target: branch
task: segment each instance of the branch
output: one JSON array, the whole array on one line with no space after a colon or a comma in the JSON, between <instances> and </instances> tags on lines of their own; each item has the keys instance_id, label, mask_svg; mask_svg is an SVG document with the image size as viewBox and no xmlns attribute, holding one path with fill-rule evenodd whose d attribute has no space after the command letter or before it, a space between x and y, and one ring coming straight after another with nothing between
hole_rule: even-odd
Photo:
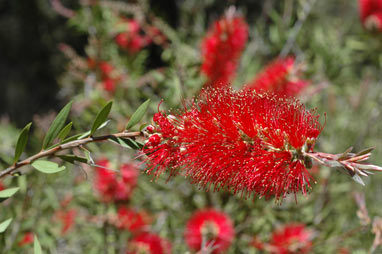
<instances>
[{"instance_id":1,"label":"branch","mask_svg":"<svg viewBox=\"0 0 382 254\"><path fill-rule=\"evenodd\" d=\"M18 169L26 165L30 165L34 161L43 157L51 156L58 152L78 147L85 145L89 143L98 142L103 142L108 140L113 137L118 138L128 138L141 136L141 132L123 132L95 137L87 137L79 140L75 140L52 148L47 150L44 150L22 161L16 163L0 172L0 179L7 175L11 174Z\"/></svg>"},{"instance_id":2,"label":"branch","mask_svg":"<svg viewBox=\"0 0 382 254\"><path fill-rule=\"evenodd\" d=\"M333 168L342 168L348 174L356 181L363 185L364 184L360 176L367 176L373 174L373 171L377 171L382 172L382 167L370 164L365 164L364 161L368 160L371 155L371 151L375 148L369 148L362 151L356 154L351 153L352 147L348 149L348 150L341 154L330 154L318 152L304 153L304 155L311 158L317 162L325 166Z\"/></svg>"},{"instance_id":3,"label":"branch","mask_svg":"<svg viewBox=\"0 0 382 254\"><path fill-rule=\"evenodd\" d=\"M303 25L310 13L314 4L315 4L316 0L306 1L303 7L303 12L301 17L296 23L292 29L286 43L281 52L279 56L283 58L287 56L292 48L295 41Z\"/></svg>"}]
</instances>

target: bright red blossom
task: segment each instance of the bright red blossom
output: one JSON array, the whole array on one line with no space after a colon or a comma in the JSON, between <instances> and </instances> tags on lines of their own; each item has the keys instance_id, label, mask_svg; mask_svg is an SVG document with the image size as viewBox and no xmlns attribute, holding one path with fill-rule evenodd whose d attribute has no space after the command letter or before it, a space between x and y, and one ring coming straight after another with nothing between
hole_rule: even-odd
<instances>
[{"instance_id":1,"label":"bright red blossom","mask_svg":"<svg viewBox=\"0 0 382 254\"><path fill-rule=\"evenodd\" d=\"M233 224L231 220L225 213L217 211L213 209L206 209L204 210L200 210L194 213L187 223L186 228L184 235L187 244L192 250L197 251L201 250L202 246L203 238L205 238L206 245L215 250L212 253L218 254L225 250L230 246L235 234Z\"/></svg>"},{"instance_id":2,"label":"bright red blossom","mask_svg":"<svg viewBox=\"0 0 382 254\"><path fill-rule=\"evenodd\" d=\"M292 224L285 225L285 226L273 232L271 242L271 249L272 249L271 253L276 254L293 254L297 253L302 254L306 254L310 253L312 245L312 232L306 229L305 225L296 223Z\"/></svg>"},{"instance_id":3,"label":"bright red blossom","mask_svg":"<svg viewBox=\"0 0 382 254\"><path fill-rule=\"evenodd\" d=\"M110 169L110 162L106 159L104 159L96 162L97 167L95 169L94 187L97 191L99 193L100 197L103 202L124 201L129 199L133 190L137 183L138 171L134 165L128 164L123 164L120 170L120 176L117 172Z\"/></svg>"},{"instance_id":4,"label":"bright red blossom","mask_svg":"<svg viewBox=\"0 0 382 254\"><path fill-rule=\"evenodd\" d=\"M248 25L242 17L233 17L233 15L228 15L214 23L203 40L202 45L202 53L203 63L200 70L206 75L208 79L205 85L207 86L220 87L227 86L235 74L239 59L247 41L248 37Z\"/></svg>"},{"instance_id":5,"label":"bright red blossom","mask_svg":"<svg viewBox=\"0 0 382 254\"><path fill-rule=\"evenodd\" d=\"M246 86L246 89L254 90L258 92L272 92L282 96L287 96L289 97L298 95L308 84L308 82L304 80L299 79L298 76L297 69L295 65L295 59L292 57L284 58L279 58L270 63L264 70L257 75L255 79Z\"/></svg>"},{"instance_id":6,"label":"bright red blossom","mask_svg":"<svg viewBox=\"0 0 382 254\"><path fill-rule=\"evenodd\" d=\"M131 232L135 233L143 231L151 222L151 218L150 217L147 213L143 212L138 212L131 208L123 207L118 208L118 212L117 227L121 229L125 229L130 231Z\"/></svg>"},{"instance_id":7,"label":"bright red blossom","mask_svg":"<svg viewBox=\"0 0 382 254\"><path fill-rule=\"evenodd\" d=\"M360 10L360 14L361 20L364 26L368 29L372 30L376 30L380 32L382 32L382 0L359 0Z\"/></svg>"},{"instance_id":8,"label":"bright red blossom","mask_svg":"<svg viewBox=\"0 0 382 254\"><path fill-rule=\"evenodd\" d=\"M1 181L0 182L0 191L4 190L5 188Z\"/></svg>"},{"instance_id":9,"label":"bright red blossom","mask_svg":"<svg viewBox=\"0 0 382 254\"><path fill-rule=\"evenodd\" d=\"M129 242L128 246L127 254L170 254L171 252L171 247L170 243L166 240L161 238L157 235L152 233L143 233L137 236L136 236Z\"/></svg>"},{"instance_id":10,"label":"bright red blossom","mask_svg":"<svg viewBox=\"0 0 382 254\"><path fill-rule=\"evenodd\" d=\"M236 92L228 88L208 89L203 91L196 102L184 111L175 116L165 114L161 112L155 114L154 119L157 133L151 135L143 150L147 154L148 173L153 172L158 175L168 167L172 175L180 172L190 177L192 181L208 188L213 184L215 189L227 189L244 193L254 193L260 196L274 196L278 199L282 198L288 193L296 193L301 191L305 194L310 184L311 177L307 170L310 165L310 161L305 153L312 152L316 139L322 129L317 116L312 112L306 110L302 104L295 100L288 100L267 94L259 94L246 90Z\"/></svg>"},{"instance_id":11,"label":"bright red blossom","mask_svg":"<svg viewBox=\"0 0 382 254\"><path fill-rule=\"evenodd\" d=\"M21 246L19 247L33 243L34 239L34 234L31 232L28 232L24 233L23 237L18 244L18 246Z\"/></svg>"}]
</instances>

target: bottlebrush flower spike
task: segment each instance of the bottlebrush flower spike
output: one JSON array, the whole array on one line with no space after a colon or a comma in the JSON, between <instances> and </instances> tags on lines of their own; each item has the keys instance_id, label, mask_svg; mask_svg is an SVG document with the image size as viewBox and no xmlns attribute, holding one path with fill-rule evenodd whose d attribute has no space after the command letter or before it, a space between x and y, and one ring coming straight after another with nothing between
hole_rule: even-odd
<instances>
[{"instance_id":1,"label":"bottlebrush flower spike","mask_svg":"<svg viewBox=\"0 0 382 254\"><path fill-rule=\"evenodd\" d=\"M289 97L298 95L308 84L308 82L299 78L299 72L298 68L295 63L295 57L288 57L286 58L278 58L272 62L261 72L257 75L255 79L246 86L246 89L254 90L258 92L272 92L277 94L281 96L285 96Z\"/></svg>"},{"instance_id":2,"label":"bottlebrush flower spike","mask_svg":"<svg viewBox=\"0 0 382 254\"><path fill-rule=\"evenodd\" d=\"M312 232L306 229L305 224L293 223L292 224L288 224L277 230L273 232L270 244L269 249L272 254L295 254L293 253L306 254L311 253L312 241Z\"/></svg>"},{"instance_id":3,"label":"bottlebrush flower spike","mask_svg":"<svg viewBox=\"0 0 382 254\"><path fill-rule=\"evenodd\" d=\"M25 234L24 232L23 238L18 242L18 246L21 246L19 247L33 243L34 239L34 234L31 232L26 232Z\"/></svg>"},{"instance_id":4,"label":"bottlebrush flower spike","mask_svg":"<svg viewBox=\"0 0 382 254\"><path fill-rule=\"evenodd\" d=\"M367 175L368 170L382 171L381 167L360 163L370 157L370 150L355 155L347 153L344 156L313 152L316 140L323 128L318 120L319 116L313 111L309 111L297 100L281 98L276 95L266 94L259 94L249 90L235 91L229 88L210 88L203 91L192 105L176 115L167 115L163 112L159 112L154 115L154 129L143 149L147 157L147 172L159 175L168 168L171 176L179 173L191 178L193 182L209 189L213 184L215 190L226 189L245 194L253 194L266 197L275 196L278 201L283 198L289 193L306 193L311 186L311 177L307 169L311 167L312 159L318 162L331 167L341 166L356 176L361 175Z\"/></svg>"},{"instance_id":5,"label":"bottlebrush flower spike","mask_svg":"<svg viewBox=\"0 0 382 254\"><path fill-rule=\"evenodd\" d=\"M231 220L225 213L217 211L213 209L207 209L203 210L200 210L194 213L187 223L186 228L184 235L186 242L190 249L197 251L207 249L207 248L214 251L210 252L216 254L221 253L229 247L234 237L234 231L233 224ZM202 243L205 243L205 246L202 246Z\"/></svg>"},{"instance_id":6,"label":"bottlebrush flower spike","mask_svg":"<svg viewBox=\"0 0 382 254\"><path fill-rule=\"evenodd\" d=\"M151 38L147 35L142 34L140 33L141 29L141 27L139 23L135 20L131 19L125 20L127 19L123 19L122 22L126 27L126 31L123 32L116 35L115 40L116 43L122 48L132 53L136 53L138 52L144 47L151 43Z\"/></svg>"},{"instance_id":7,"label":"bottlebrush flower spike","mask_svg":"<svg viewBox=\"0 0 382 254\"><path fill-rule=\"evenodd\" d=\"M227 86L235 74L239 59L247 41L248 37L248 26L243 17L235 16L235 12L234 9L229 9L226 16L215 22L209 30L206 37L203 39L202 46L202 53L203 63L200 70L206 75L208 79L205 85L206 86L220 87Z\"/></svg>"},{"instance_id":8,"label":"bottlebrush flower spike","mask_svg":"<svg viewBox=\"0 0 382 254\"><path fill-rule=\"evenodd\" d=\"M116 226L121 229L129 230L130 232L135 233L143 231L151 223L151 219L149 215L147 213L143 212L138 212L131 208L124 207L120 207L118 210L118 217L116 222Z\"/></svg>"},{"instance_id":9,"label":"bottlebrush flower spike","mask_svg":"<svg viewBox=\"0 0 382 254\"><path fill-rule=\"evenodd\" d=\"M360 14L361 20L364 26L369 30L375 30L381 32L382 32L382 0L359 0L360 10Z\"/></svg>"},{"instance_id":10,"label":"bottlebrush flower spike","mask_svg":"<svg viewBox=\"0 0 382 254\"><path fill-rule=\"evenodd\" d=\"M137 184L138 172L136 168L132 165L128 164L123 164L120 171L120 176L114 171L110 170L110 163L107 159L103 159L96 162L97 167L95 168L94 187L103 202L124 201L129 200L133 190Z\"/></svg>"},{"instance_id":11,"label":"bottlebrush flower spike","mask_svg":"<svg viewBox=\"0 0 382 254\"><path fill-rule=\"evenodd\" d=\"M171 252L171 247L170 243L166 240L161 238L157 235L152 233L143 233L135 237L129 242L128 247L127 254L142 254L140 253L149 254L170 254Z\"/></svg>"},{"instance_id":12,"label":"bottlebrush flower spike","mask_svg":"<svg viewBox=\"0 0 382 254\"><path fill-rule=\"evenodd\" d=\"M60 221L62 226L61 227L61 234L63 235L67 233L73 226L75 224L75 220L77 212L77 210L75 209L71 209L67 210L58 210L55 214L56 219Z\"/></svg>"}]
</instances>

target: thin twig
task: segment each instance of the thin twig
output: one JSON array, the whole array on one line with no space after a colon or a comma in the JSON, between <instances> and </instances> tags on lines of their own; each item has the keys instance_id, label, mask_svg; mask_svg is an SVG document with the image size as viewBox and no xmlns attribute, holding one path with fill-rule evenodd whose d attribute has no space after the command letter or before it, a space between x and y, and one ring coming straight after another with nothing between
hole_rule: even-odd
<instances>
[{"instance_id":1,"label":"thin twig","mask_svg":"<svg viewBox=\"0 0 382 254\"><path fill-rule=\"evenodd\" d=\"M119 138L127 138L140 136L142 132L123 132L95 137L87 137L79 140L75 140L52 148L47 150L44 150L22 161L16 163L0 172L0 179L5 176L13 173L17 169L26 165L29 165L36 160L45 157L53 155L58 152L78 147L85 145L89 143L98 142L102 142L114 137Z\"/></svg>"},{"instance_id":2,"label":"thin twig","mask_svg":"<svg viewBox=\"0 0 382 254\"><path fill-rule=\"evenodd\" d=\"M303 25L310 13L314 4L315 4L316 0L306 1L303 7L303 12L301 17L296 23L293 27L291 32L284 47L283 48L279 56L282 57L286 57L289 53L292 48L295 41Z\"/></svg>"}]
</instances>

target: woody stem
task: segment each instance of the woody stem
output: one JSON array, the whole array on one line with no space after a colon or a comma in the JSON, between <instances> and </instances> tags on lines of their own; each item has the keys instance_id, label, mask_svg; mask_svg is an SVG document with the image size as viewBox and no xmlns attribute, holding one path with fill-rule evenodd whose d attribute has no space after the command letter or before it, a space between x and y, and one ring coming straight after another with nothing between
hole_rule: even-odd
<instances>
[{"instance_id":1,"label":"woody stem","mask_svg":"<svg viewBox=\"0 0 382 254\"><path fill-rule=\"evenodd\" d=\"M24 166L32 164L36 160L44 157L53 156L58 152L70 149L77 147L80 147L89 143L99 142L103 142L108 140L111 138L129 138L141 136L141 132L122 132L118 133L100 136L94 137L92 136L77 140L72 141L67 143L56 146L47 150L43 150L38 153L23 160L12 165L4 170L0 171L0 179L7 175L14 173L18 169Z\"/></svg>"}]
</instances>

